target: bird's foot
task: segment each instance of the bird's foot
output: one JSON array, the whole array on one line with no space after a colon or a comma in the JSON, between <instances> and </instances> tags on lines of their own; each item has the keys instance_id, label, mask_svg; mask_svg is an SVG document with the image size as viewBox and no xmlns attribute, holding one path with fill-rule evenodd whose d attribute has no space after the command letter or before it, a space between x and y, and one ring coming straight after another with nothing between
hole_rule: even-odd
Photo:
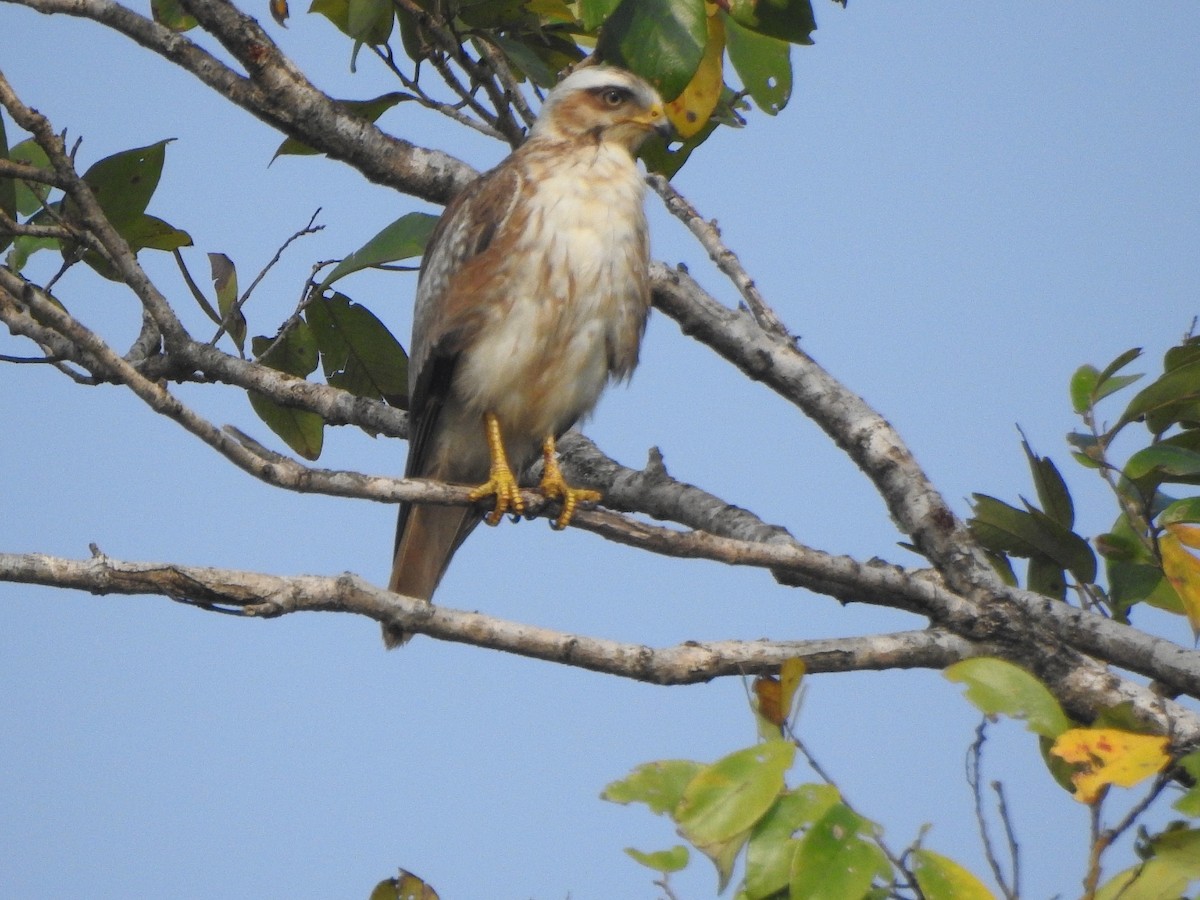
<instances>
[{"instance_id":1,"label":"bird's foot","mask_svg":"<svg viewBox=\"0 0 1200 900\"><path fill-rule=\"evenodd\" d=\"M505 514L511 512L516 518L524 512L525 505L520 493L516 479L508 463L502 438L499 420L493 413L489 412L485 414L485 432L491 461L488 481L473 489L468 496L469 500L475 502L491 495L495 495L495 507L485 517L484 521L491 526L497 525Z\"/></svg>"},{"instance_id":2,"label":"bird's foot","mask_svg":"<svg viewBox=\"0 0 1200 900\"><path fill-rule=\"evenodd\" d=\"M580 502L597 502L603 497L598 491L568 486L557 461L553 438L547 438L543 445L543 453L544 459L543 474L538 490L548 500L560 499L562 508L560 514L550 525L557 531L565 528L573 516Z\"/></svg>"},{"instance_id":3,"label":"bird's foot","mask_svg":"<svg viewBox=\"0 0 1200 900\"><path fill-rule=\"evenodd\" d=\"M525 505L516 480L511 470L506 464L501 467L493 466L488 481L473 489L467 497L473 502L483 499L491 495L495 495L495 507L485 516L484 520L488 525L496 526L507 512L519 517L524 511Z\"/></svg>"}]
</instances>

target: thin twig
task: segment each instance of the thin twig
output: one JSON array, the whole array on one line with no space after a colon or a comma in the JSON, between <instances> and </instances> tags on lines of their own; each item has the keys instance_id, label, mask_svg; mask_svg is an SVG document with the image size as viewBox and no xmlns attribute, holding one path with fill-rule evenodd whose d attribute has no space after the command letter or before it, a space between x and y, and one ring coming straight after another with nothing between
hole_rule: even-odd
<instances>
[{"instance_id":1,"label":"thin twig","mask_svg":"<svg viewBox=\"0 0 1200 900\"><path fill-rule=\"evenodd\" d=\"M704 220L688 200L680 194L668 180L660 175L652 174L647 177L647 181L661 198L669 212L685 224L705 249L718 269L729 278L743 298L756 321L765 332L790 339L789 331L779 317L766 301L737 256L723 241L716 223Z\"/></svg>"},{"instance_id":2,"label":"thin twig","mask_svg":"<svg viewBox=\"0 0 1200 900\"><path fill-rule=\"evenodd\" d=\"M1001 782L993 781L991 786L997 797L997 805L999 814L1004 827L1011 863L1011 884L1013 900L1019 897L1021 892L1021 878L1019 846Z\"/></svg>"},{"instance_id":3,"label":"thin twig","mask_svg":"<svg viewBox=\"0 0 1200 900\"><path fill-rule=\"evenodd\" d=\"M214 346L217 342L227 331L229 324L233 322L240 313L254 290L268 273L280 260L282 255L293 242L300 238L323 230L324 226L314 226L315 220L322 210L318 208L312 215L307 225L287 238L276 251L271 259L231 307L220 321L219 329L209 341L209 345Z\"/></svg>"},{"instance_id":4,"label":"thin twig","mask_svg":"<svg viewBox=\"0 0 1200 900\"><path fill-rule=\"evenodd\" d=\"M969 749L966 760L966 777L972 792L976 820L985 854L986 859L997 883L1007 900L1015 900L1016 894L1014 885L1010 885L998 860L990 834L984 807L981 787L982 753L986 740L987 718L983 717L976 729L976 736Z\"/></svg>"}]
</instances>

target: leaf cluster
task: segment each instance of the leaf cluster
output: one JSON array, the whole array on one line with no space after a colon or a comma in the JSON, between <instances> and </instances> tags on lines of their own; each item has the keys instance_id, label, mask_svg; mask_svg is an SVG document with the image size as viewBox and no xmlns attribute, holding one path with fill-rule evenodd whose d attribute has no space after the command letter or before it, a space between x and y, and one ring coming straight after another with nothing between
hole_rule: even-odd
<instances>
[{"instance_id":1,"label":"leaf cluster","mask_svg":"<svg viewBox=\"0 0 1200 900\"><path fill-rule=\"evenodd\" d=\"M63 258L62 271L80 260L109 280L123 280L105 253L82 238L86 230L78 202L52 186L56 178L45 151L31 137L8 149L3 121L0 121L0 158L36 168L45 181L0 177L0 209L18 228L7 234L0 229L0 250L9 249L5 264L16 273L22 270L32 254L44 249L57 249ZM146 212L160 181L168 140L119 152L94 162L81 176L109 223L135 254L145 250L171 251L193 244L189 234Z\"/></svg>"},{"instance_id":2,"label":"leaf cluster","mask_svg":"<svg viewBox=\"0 0 1200 900\"><path fill-rule=\"evenodd\" d=\"M1100 407L1144 377L1121 372L1142 355L1138 348L1124 352L1102 369L1088 364L1078 369L1070 381L1070 399L1084 427L1067 435L1075 461L1101 477L1113 495L1118 511L1110 530L1087 540L1074 530L1074 505L1065 481L1052 461L1038 455L1023 441L1038 503L1022 498L1019 507L984 494L974 494L972 530L1009 584L1018 581L1011 562L1014 557L1028 560L1026 587L1063 601L1071 585L1084 603L1128 623L1132 608L1143 603L1186 616L1194 634L1200 633L1200 562L1188 549L1200 549L1200 496L1186 495L1186 489L1200 485L1200 338L1190 336L1164 354L1162 373L1128 400L1111 425L1104 424ZM1118 437L1139 444L1121 463L1113 452ZM1104 584L1097 573L1102 559Z\"/></svg>"},{"instance_id":3,"label":"leaf cluster","mask_svg":"<svg viewBox=\"0 0 1200 900\"><path fill-rule=\"evenodd\" d=\"M528 112L512 95L522 84L537 92L554 86L563 71L589 58L627 68L652 82L668 102L668 113L679 135L676 148L655 137L643 151L648 167L669 177L683 165L690 153L720 125L741 126L747 98L770 116L786 107L793 87L790 46L811 44L816 25L811 0L575 0L313 0L307 12L322 15L352 42L351 68L364 47L383 58L407 90L370 99L342 101L350 112L370 121L401 101L417 101L457 117L464 110L477 125L515 140L513 117ZM184 32L197 24L174 0L156 0L152 7L157 22ZM431 66L458 100L440 103L420 78L424 64ZM279 154L315 152L291 138L280 147ZM414 64L411 76L401 70L397 62L401 54ZM491 106L477 97L481 83ZM736 86L727 83L730 73L736 76Z\"/></svg>"}]
</instances>

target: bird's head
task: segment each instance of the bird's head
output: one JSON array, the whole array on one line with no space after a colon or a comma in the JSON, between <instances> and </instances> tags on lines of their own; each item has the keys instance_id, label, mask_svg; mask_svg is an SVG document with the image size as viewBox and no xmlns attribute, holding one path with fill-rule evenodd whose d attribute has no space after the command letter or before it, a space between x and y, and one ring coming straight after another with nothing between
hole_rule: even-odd
<instances>
[{"instance_id":1,"label":"bird's head","mask_svg":"<svg viewBox=\"0 0 1200 900\"><path fill-rule=\"evenodd\" d=\"M625 70L606 66L591 66L577 70L557 84L547 96L530 136L561 140L593 139L597 141L612 142L625 147L632 155L653 130L668 135L671 127L659 94L648 82Z\"/></svg>"}]
</instances>

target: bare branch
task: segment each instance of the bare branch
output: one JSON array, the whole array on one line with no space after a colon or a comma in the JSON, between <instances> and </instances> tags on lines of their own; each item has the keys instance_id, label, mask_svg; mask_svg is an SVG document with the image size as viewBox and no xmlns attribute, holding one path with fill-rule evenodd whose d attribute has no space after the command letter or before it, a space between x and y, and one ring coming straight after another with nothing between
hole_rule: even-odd
<instances>
[{"instance_id":1,"label":"bare branch","mask_svg":"<svg viewBox=\"0 0 1200 900\"><path fill-rule=\"evenodd\" d=\"M375 587L350 574L333 577L300 576L288 577L206 567L119 561L98 554L89 560L74 560L43 555L0 553L0 580L82 590L97 594L157 594L210 610L240 609L245 616L272 617L303 611L332 611L359 614L412 632L657 684L691 684L719 677L776 671L785 659L803 658L810 673L909 668L938 668L976 653L976 648L946 632L931 630L835 639L778 642L754 641L688 642L662 649L565 633L430 604Z\"/></svg>"},{"instance_id":2,"label":"bare branch","mask_svg":"<svg viewBox=\"0 0 1200 900\"><path fill-rule=\"evenodd\" d=\"M737 256L723 243L716 221L705 221L688 200L682 196L666 178L656 174L647 176L647 181L662 199L668 211L685 224L709 254L710 259L738 290L758 324L765 332L784 338L790 337L787 328L775 312L767 303Z\"/></svg>"}]
</instances>

